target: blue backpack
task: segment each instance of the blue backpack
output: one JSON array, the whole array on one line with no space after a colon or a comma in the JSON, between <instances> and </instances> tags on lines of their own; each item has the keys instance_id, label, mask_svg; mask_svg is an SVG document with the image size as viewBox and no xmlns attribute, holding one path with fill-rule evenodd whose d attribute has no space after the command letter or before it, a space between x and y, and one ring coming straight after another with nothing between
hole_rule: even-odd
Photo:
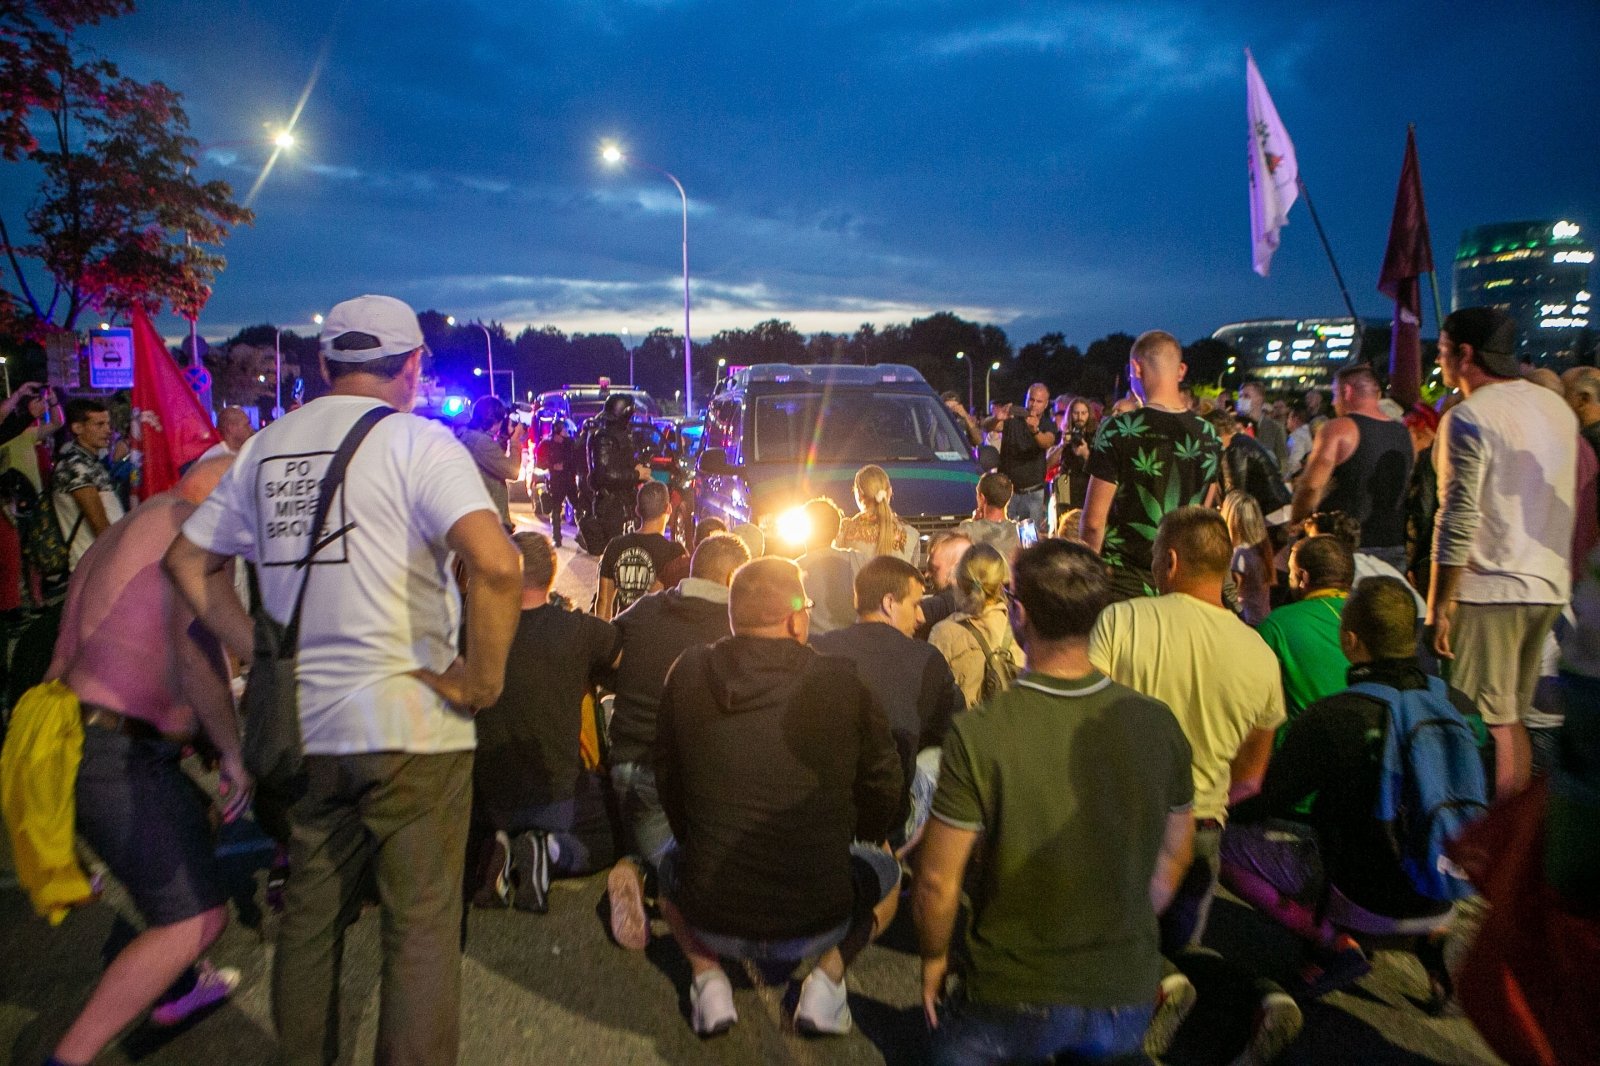
<instances>
[{"instance_id":1,"label":"blue backpack","mask_svg":"<svg viewBox=\"0 0 1600 1066\"><path fill-rule=\"evenodd\" d=\"M1430 676L1427 690L1401 690L1369 682L1354 684L1349 691L1378 700L1387 706L1389 723L1382 750L1380 782L1374 815L1386 828L1404 872L1421 897L1453 902L1474 892L1464 873L1446 857L1445 846L1487 810L1485 777L1476 736L1467 720L1450 702L1444 681Z\"/></svg>"}]
</instances>

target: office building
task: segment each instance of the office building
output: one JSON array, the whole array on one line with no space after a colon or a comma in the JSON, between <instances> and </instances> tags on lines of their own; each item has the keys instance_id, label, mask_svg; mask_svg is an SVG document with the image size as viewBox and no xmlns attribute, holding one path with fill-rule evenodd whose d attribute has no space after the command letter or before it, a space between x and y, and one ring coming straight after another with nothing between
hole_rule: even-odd
<instances>
[{"instance_id":1,"label":"office building","mask_svg":"<svg viewBox=\"0 0 1600 1066\"><path fill-rule=\"evenodd\" d=\"M1339 318L1263 319L1228 324L1215 331L1212 337L1239 352L1241 376L1264 381L1269 389L1286 391L1327 386L1338 367L1352 358L1358 350L1381 366L1387 365L1390 327L1384 320L1363 319L1363 336L1358 346L1355 325L1348 316Z\"/></svg>"},{"instance_id":2,"label":"office building","mask_svg":"<svg viewBox=\"0 0 1600 1066\"><path fill-rule=\"evenodd\" d=\"M1497 223L1468 229L1463 235L1455 257L1452 308L1487 305L1505 310L1519 325L1519 357L1525 362L1562 368L1580 359L1593 346L1591 273L1596 251L1577 223L1568 220Z\"/></svg>"}]
</instances>

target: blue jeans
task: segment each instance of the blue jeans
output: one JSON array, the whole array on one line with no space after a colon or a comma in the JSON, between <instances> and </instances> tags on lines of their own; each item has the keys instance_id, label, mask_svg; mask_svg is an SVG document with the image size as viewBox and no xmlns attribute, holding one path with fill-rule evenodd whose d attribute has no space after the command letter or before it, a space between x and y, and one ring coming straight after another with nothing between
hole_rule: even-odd
<instances>
[{"instance_id":1,"label":"blue jeans","mask_svg":"<svg viewBox=\"0 0 1600 1066\"><path fill-rule=\"evenodd\" d=\"M1042 486L1027 492L1015 492L1007 508L1008 517L1014 521L1032 520L1036 529L1041 537L1050 531L1045 529L1046 507L1046 489Z\"/></svg>"},{"instance_id":2,"label":"blue jeans","mask_svg":"<svg viewBox=\"0 0 1600 1066\"><path fill-rule=\"evenodd\" d=\"M974 1003L959 995L941 1008L939 1028L932 1034L932 1062L937 1066L1023 1062L1093 1063L1110 1062L1149 1063L1142 1050L1143 1038L1153 1014L1153 1003L1111 1008L1091 1008L1063 1005L1028 1005L1000 1006Z\"/></svg>"},{"instance_id":3,"label":"blue jeans","mask_svg":"<svg viewBox=\"0 0 1600 1066\"><path fill-rule=\"evenodd\" d=\"M673 845L672 831L659 799L653 769L648 765L632 762L622 762L611 767L610 775L622 822L628 838L628 845L635 855L653 867L658 865L662 857Z\"/></svg>"}]
</instances>

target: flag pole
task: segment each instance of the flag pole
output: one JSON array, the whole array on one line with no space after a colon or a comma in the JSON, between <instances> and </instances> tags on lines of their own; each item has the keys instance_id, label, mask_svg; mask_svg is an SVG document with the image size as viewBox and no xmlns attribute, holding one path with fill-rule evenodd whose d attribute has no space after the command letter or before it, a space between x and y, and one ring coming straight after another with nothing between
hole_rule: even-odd
<instances>
[{"instance_id":1,"label":"flag pole","mask_svg":"<svg viewBox=\"0 0 1600 1066\"><path fill-rule=\"evenodd\" d=\"M1302 198L1304 198L1309 213L1331 266L1333 273L1355 329L1354 340L1358 356L1362 340L1362 327L1341 272L1306 185L1302 179L1297 177L1296 181Z\"/></svg>"}]
</instances>

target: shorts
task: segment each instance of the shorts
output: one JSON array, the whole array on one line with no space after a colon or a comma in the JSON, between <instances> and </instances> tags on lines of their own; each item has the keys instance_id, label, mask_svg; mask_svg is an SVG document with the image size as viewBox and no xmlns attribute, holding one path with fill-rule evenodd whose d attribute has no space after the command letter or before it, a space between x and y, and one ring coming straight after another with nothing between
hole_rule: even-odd
<instances>
[{"instance_id":1,"label":"shorts","mask_svg":"<svg viewBox=\"0 0 1600 1066\"><path fill-rule=\"evenodd\" d=\"M83 756L76 781L77 831L127 890L145 923L154 927L173 925L225 904L227 896L216 857L210 798L181 768L182 745L165 739L134 737L91 725L84 727Z\"/></svg>"},{"instance_id":2,"label":"shorts","mask_svg":"<svg viewBox=\"0 0 1600 1066\"><path fill-rule=\"evenodd\" d=\"M1529 713L1539 678L1545 641L1563 608L1557 604L1490 604L1458 603L1451 629L1451 644L1455 655L1449 680L1476 703L1487 725L1509 725L1520 721Z\"/></svg>"},{"instance_id":3,"label":"shorts","mask_svg":"<svg viewBox=\"0 0 1600 1066\"><path fill-rule=\"evenodd\" d=\"M838 925L819 934L780 940L753 940L694 929L694 936L702 945L721 957L751 960L799 960L820 955L842 942L856 923L871 920L872 909L891 893L898 891L901 875L900 863L889 853L874 845L857 843L851 845L851 869L854 891L854 909L851 916ZM662 857L658 866L660 895L670 901L679 893L678 867L681 853L675 844Z\"/></svg>"}]
</instances>

